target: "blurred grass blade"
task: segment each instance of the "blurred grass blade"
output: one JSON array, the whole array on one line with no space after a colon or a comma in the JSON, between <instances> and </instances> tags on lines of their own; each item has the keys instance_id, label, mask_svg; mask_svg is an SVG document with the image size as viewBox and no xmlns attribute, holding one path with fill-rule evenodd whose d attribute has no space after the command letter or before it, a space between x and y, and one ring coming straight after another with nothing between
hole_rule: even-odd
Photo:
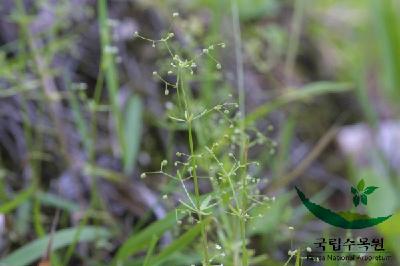
<instances>
[{"instance_id":1,"label":"blurred grass blade","mask_svg":"<svg viewBox=\"0 0 400 266\"><path fill-rule=\"evenodd\" d=\"M33 241L30 243L23 246L4 258L5 259L0 260L0 265L4 265L21 266L29 265L35 261L41 258L45 252L49 241L50 235ZM53 251L63 247L67 246L73 242L76 232L77 228L71 228L67 229L64 229L57 232L53 235L53 240L51 249ZM109 231L101 227L88 226L83 228L80 234L79 241L82 242L93 241L102 238L102 239L110 237Z\"/></svg>"},{"instance_id":2,"label":"blurred grass blade","mask_svg":"<svg viewBox=\"0 0 400 266\"><path fill-rule=\"evenodd\" d=\"M113 121L116 127L116 133L117 135L122 155L125 153L125 143L122 125L122 117L121 112L118 101L119 83L117 66L115 60L115 53L112 51L117 48L111 45L112 40L109 26L108 21L108 9L106 0L99 0L98 3L99 28L101 45L101 54L103 71L105 72L105 77L111 105L111 112Z\"/></svg>"},{"instance_id":3,"label":"blurred grass blade","mask_svg":"<svg viewBox=\"0 0 400 266\"><path fill-rule=\"evenodd\" d=\"M211 219L206 219L201 222L197 224L186 232L181 236L164 249L152 260L150 265L157 265L164 261L177 252L186 247L201 233L202 227L206 225L210 220Z\"/></svg>"},{"instance_id":4,"label":"blurred grass blade","mask_svg":"<svg viewBox=\"0 0 400 266\"><path fill-rule=\"evenodd\" d=\"M142 111L143 107L140 98L136 96L133 96L128 103L127 109L125 117L125 141L126 147L124 157L124 169L126 174L131 174L134 168L137 156L140 146L141 135L142 129Z\"/></svg>"},{"instance_id":5,"label":"blurred grass blade","mask_svg":"<svg viewBox=\"0 0 400 266\"><path fill-rule=\"evenodd\" d=\"M10 212L29 199L32 195L36 187L35 185L31 185L31 187L17 194L14 199L13 199L8 202L1 205L0 206L0 213L4 213L3 214Z\"/></svg>"},{"instance_id":6,"label":"blurred grass blade","mask_svg":"<svg viewBox=\"0 0 400 266\"><path fill-rule=\"evenodd\" d=\"M76 95L79 91L69 88L68 95L68 97L70 104L74 120L80 134L81 138L82 141L86 151L88 152L92 150L93 148L93 144L94 140L90 137L85 119L82 111L81 110L79 101ZM71 87L71 86L68 80L68 87Z\"/></svg>"},{"instance_id":7,"label":"blurred grass blade","mask_svg":"<svg viewBox=\"0 0 400 266\"><path fill-rule=\"evenodd\" d=\"M133 235L128 238L118 250L116 256L112 265L118 265L124 261L131 256L135 254L139 251L147 247L151 244L152 236L155 235L162 235L166 231L177 224L176 218L180 219L184 215L178 215L174 212L171 212L163 219L155 222L149 226L137 233L134 231Z\"/></svg>"},{"instance_id":8,"label":"blurred grass blade","mask_svg":"<svg viewBox=\"0 0 400 266\"><path fill-rule=\"evenodd\" d=\"M71 213L79 211L80 209L79 205L73 202L59 196L51 193L47 193L39 192L36 196L40 201L43 205L52 206L60 209L65 210Z\"/></svg>"},{"instance_id":9,"label":"blurred grass blade","mask_svg":"<svg viewBox=\"0 0 400 266\"><path fill-rule=\"evenodd\" d=\"M152 240L148 249L145 260L143 264L143 266L151 266L150 262L153 254L154 253L154 249L159 239L159 237L155 235L152 238Z\"/></svg>"},{"instance_id":10,"label":"blurred grass blade","mask_svg":"<svg viewBox=\"0 0 400 266\"><path fill-rule=\"evenodd\" d=\"M372 14L375 20L374 21L375 31L377 36L374 39L378 44L380 51L380 55L383 67L383 81L385 90L388 98L397 101L400 99L400 60L399 62L400 54L400 31L398 26L400 22L399 17L400 12L398 8L397 1L389 0L384 1L378 0L372 0Z\"/></svg>"},{"instance_id":11,"label":"blurred grass blade","mask_svg":"<svg viewBox=\"0 0 400 266\"><path fill-rule=\"evenodd\" d=\"M347 91L351 89L353 85L349 83L341 83L335 82L321 81L308 84L301 88L290 89L287 93L284 94L272 101L260 106L247 116L245 120L246 124L250 124L263 117L267 115L271 112L282 106L291 102L303 100L317 96L329 93L337 93Z\"/></svg>"}]
</instances>

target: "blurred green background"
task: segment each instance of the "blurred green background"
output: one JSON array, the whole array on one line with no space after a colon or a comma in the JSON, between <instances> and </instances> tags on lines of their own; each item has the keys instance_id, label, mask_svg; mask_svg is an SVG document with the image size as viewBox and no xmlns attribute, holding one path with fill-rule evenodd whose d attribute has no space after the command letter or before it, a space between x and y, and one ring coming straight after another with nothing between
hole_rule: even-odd
<instances>
[{"instance_id":1,"label":"blurred green background","mask_svg":"<svg viewBox=\"0 0 400 266\"><path fill-rule=\"evenodd\" d=\"M323 0L182 0L178 1L114 0L1 0L0 8L0 265L36 265L41 259L55 265L201 265L200 227L185 220L181 225L178 211L181 197L185 193L179 183L159 173L144 179L139 178L143 172L157 171L163 159L169 162L166 168L173 173L177 152L188 151L186 126L168 121L168 116L180 115L175 105L176 94L167 95L165 84L151 74L156 70L168 84L176 80L166 74L170 67L166 48L135 37L135 32L152 40L162 39L168 31L175 33L170 47L184 57L194 57L210 45L224 43L225 49L212 49L211 58L200 59L195 75L187 78L193 111L199 113L205 108L227 101L237 102L248 134L261 141L249 150L248 157L260 164L257 168L249 168L249 172L260 180L255 190L269 203L253 207L246 229L246 243L249 255L249 265L301 265L287 254L289 250L304 250L321 237L384 237L385 248L393 257L389 262L351 263L302 261L302 265L400 265L400 223L399 202L400 180L400 121L400 2L395 0ZM362 211L372 216L395 215L375 228L348 231L332 227L318 220L304 208L294 191L295 185L303 188L313 201L336 210L349 209L353 205L349 189L361 179L379 188ZM215 265L243 265L237 258L241 245L224 235L225 223L219 224L230 210L215 208L208 230L211 253L216 254ZM193 125L197 150L220 141L229 128L212 115ZM200 190L218 203L219 192L207 181L200 181ZM204 176L213 162L199 162L199 172ZM228 154L223 154L220 161L227 162ZM192 194L193 186L189 181L187 186ZM224 255L218 247L223 242Z\"/></svg>"}]
</instances>

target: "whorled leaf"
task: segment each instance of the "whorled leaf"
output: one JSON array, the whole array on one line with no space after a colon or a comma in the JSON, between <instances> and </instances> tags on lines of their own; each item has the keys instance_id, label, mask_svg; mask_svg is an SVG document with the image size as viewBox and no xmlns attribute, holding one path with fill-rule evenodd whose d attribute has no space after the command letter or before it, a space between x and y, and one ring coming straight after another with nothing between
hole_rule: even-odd
<instances>
[{"instance_id":1,"label":"whorled leaf","mask_svg":"<svg viewBox=\"0 0 400 266\"><path fill-rule=\"evenodd\" d=\"M377 188L378 190L378 187L374 186L368 186L363 192L364 194L369 195L373 193Z\"/></svg>"},{"instance_id":2,"label":"whorled leaf","mask_svg":"<svg viewBox=\"0 0 400 266\"><path fill-rule=\"evenodd\" d=\"M363 191L365 186L365 183L364 179L362 179L358 182L357 187L358 191Z\"/></svg>"},{"instance_id":3,"label":"whorled leaf","mask_svg":"<svg viewBox=\"0 0 400 266\"><path fill-rule=\"evenodd\" d=\"M359 195L355 195L353 198L353 203L356 208L358 206L360 202L360 198Z\"/></svg>"},{"instance_id":4,"label":"whorled leaf","mask_svg":"<svg viewBox=\"0 0 400 266\"><path fill-rule=\"evenodd\" d=\"M367 205L368 201L367 198L368 197L364 194L361 195L361 200L362 204Z\"/></svg>"}]
</instances>

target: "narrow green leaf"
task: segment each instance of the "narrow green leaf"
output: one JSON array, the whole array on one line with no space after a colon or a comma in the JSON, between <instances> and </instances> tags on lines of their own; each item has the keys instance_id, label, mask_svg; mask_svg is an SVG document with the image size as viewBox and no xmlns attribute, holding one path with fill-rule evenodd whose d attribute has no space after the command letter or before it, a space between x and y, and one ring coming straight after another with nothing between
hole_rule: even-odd
<instances>
[{"instance_id":1,"label":"narrow green leaf","mask_svg":"<svg viewBox=\"0 0 400 266\"><path fill-rule=\"evenodd\" d=\"M80 210L80 206L73 202L59 196L55 194L49 193L40 192L36 194L36 196L44 206L45 205L56 207L67 211L71 213L75 212Z\"/></svg>"},{"instance_id":2,"label":"narrow green leaf","mask_svg":"<svg viewBox=\"0 0 400 266\"><path fill-rule=\"evenodd\" d=\"M112 44L112 39L110 27L108 23L108 9L109 1L105 0L98 0L97 2L99 27L101 50L101 61L102 71L104 71L106 83L108 91L111 108L112 120L115 124L116 133L118 138L119 143L122 154L125 154L125 142L123 128L123 119L122 114L118 100L119 86L118 68L115 61L115 54L109 52L109 49L113 47Z\"/></svg>"},{"instance_id":3,"label":"narrow green leaf","mask_svg":"<svg viewBox=\"0 0 400 266\"><path fill-rule=\"evenodd\" d=\"M171 212L163 219L155 222L149 226L139 232L134 232L122 245L118 250L112 265L118 265L139 251L149 246L153 235L162 235L166 231L175 225L176 225L176 218L180 219L184 216L179 213L177 218L175 212Z\"/></svg>"},{"instance_id":4,"label":"narrow green leaf","mask_svg":"<svg viewBox=\"0 0 400 266\"><path fill-rule=\"evenodd\" d=\"M126 147L124 157L124 169L126 174L131 174L135 166L137 156L139 149L141 137L142 127L142 111L143 107L140 98L135 96L129 100L127 108L125 118L125 132L124 130L125 137L125 141Z\"/></svg>"},{"instance_id":5,"label":"narrow green leaf","mask_svg":"<svg viewBox=\"0 0 400 266\"><path fill-rule=\"evenodd\" d=\"M152 260L151 261L151 265L157 265L164 261L174 254L182 249L187 246L194 241L194 240L200 233L203 226L207 224L210 220L211 219L206 219L199 223L197 224L186 232L164 249Z\"/></svg>"},{"instance_id":6,"label":"narrow green leaf","mask_svg":"<svg viewBox=\"0 0 400 266\"><path fill-rule=\"evenodd\" d=\"M359 204L360 200L360 199L359 195L355 195L353 198L353 203L356 208Z\"/></svg>"},{"instance_id":7,"label":"narrow green leaf","mask_svg":"<svg viewBox=\"0 0 400 266\"><path fill-rule=\"evenodd\" d=\"M159 237L155 235L152 238L152 240L148 249L145 260L143 264L143 266L151 266L150 261L151 261L154 250L155 247L159 239Z\"/></svg>"},{"instance_id":8,"label":"narrow green leaf","mask_svg":"<svg viewBox=\"0 0 400 266\"><path fill-rule=\"evenodd\" d=\"M353 84L347 83L343 83L324 81L320 81L318 82L310 83L301 88L288 88L288 92L271 101L256 108L253 112L249 113L245 120L246 125L250 124L257 120L265 116L271 112L289 103L296 101L300 101L310 99L317 96L329 93L338 93L347 91L353 88Z\"/></svg>"},{"instance_id":9,"label":"narrow green leaf","mask_svg":"<svg viewBox=\"0 0 400 266\"><path fill-rule=\"evenodd\" d=\"M355 195L358 193L357 189L352 186L351 188L351 192L354 196Z\"/></svg>"},{"instance_id":10,"label":"narrow green leaf","mask_svg":"<svg viewBox=\"0 0 400 266\"><path fill-rule=\"evenodd\" d=\"M365 189L363 192L364 194L369 195L373 193L378 187L374 186L370 186L366 188Z\"/></svg>"},{"instance_id":11,"label":"narrow green leaf","mask_svg":"<svg viewBox=\"0 0 400 266\"><path fill-rule=\"evenodd\" d=\"M34 185L31 186L31 187L19 193L10 201L1 205L0 206L0 213L1 213L5 214L10 212L29 199L32 195L34 191L36 186Z\"/></svg>"},{"instance_id":12,"label":"narrow green leaf","mask_svg":"<svg viewBox=\"0 0 400 266\"><path fill-rule=\"evenodd\" d=\"M357 187L358 191L360 191L360 192L364 190L365 184L365 183L364 179L362 179L358 182Z\"/></svg>"},{"instance_id":13,"label":"narrow green leaf","mask_svg":"<svg viewBox=\"0 0 400 266\"><path fill-rule=\"evenodd\" d=\"M21 266L29 265L42 257L46 250L48 245L50 236L48 235L44 237L33 241L23 246L4 258L5 259L0 260L0 265L4 265ZM69 229L64 229L57 232L53 235L52 250L53 251L61 248L67 246L73 242L76 232L79 228L67 228ZM100 227L88 226L83 228L79 236L79 242L84 242L93 241L99 239L107 239L111 235L107 229Z\"/></svg>"},{"instance_id":14,"label":"narrow green leaf","mask_svg":"<svg viewBox=\"0 0 400 266\"><path fill-rule=\"evenodd\" d=\"M367 205L368 202L367 197L365 194L362 194L361 197L361 202L365 205Z\"/></svg>"},{"instance_id":15,"label":"narrow green leaf","mask_svg":"<svg viewBox=\"0 0 400 266\"><path fill-rule=\"evenodd\" d=\"M204 210L207 209L208 206L211 199L211 195L208 195L202 202L200 206L200 210Z\"/></svg>"}]
</instances>

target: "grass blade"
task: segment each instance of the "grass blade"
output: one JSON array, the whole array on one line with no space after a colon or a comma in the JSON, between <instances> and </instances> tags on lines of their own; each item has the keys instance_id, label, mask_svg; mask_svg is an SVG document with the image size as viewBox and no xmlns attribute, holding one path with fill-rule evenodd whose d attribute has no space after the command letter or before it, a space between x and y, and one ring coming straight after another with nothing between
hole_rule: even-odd
<instances>
[{"instance_id":1,"label":"grass blade","mask_svg":"<svg viewBox=\"0 0 400 266\"><path fill-rule=\"evenodd\" d=\"M34 185L31 186L31 187L17 194L17 196L13 199L8 202L1 205L0 206L0 213L5 214L10 212L29 199L32 195L34 191L36 186Z\"/></svg>"},{"instance_id":2,"label":"grass blade","mask_svg":"<svg viewBox=\"0 0 400 266\"><path fill-rule=\"evenodd\" d=\"M108 22L108 9L106 0L98 0L99 28L101 45L102 69L105 73L105 77L110 100L111 105L111 109L112 119L115 121L116 131L122 155L125 153L125 143L124 136L122 128L122 117L121 112L118 101L119 84L118 71L115 60L115 54L109 50L114 48L111 43L112 39Z\"/></svg>"},{"instance_id":3,"label":"grass blade","mask_svg":"<svg viewBox=\"0 0 400 266\"><path fill-rule=\"evenodd\" d=\"M46 205L55 207L69 212L70 213L76 212L80 210L80 206L75 203L71 201L61 197L55 194L49 193L39 192L35 195L40 201L43 205Z\"/></svg>"},{"instance_id":4,"label":"grass blade","mask_svg":"<svg viewBox=\"0 0 400 266\"><path fill-rule=\"evenodd\" d=\"M140 98L135 96L130 99L128 104L125 119L125 138L126 148L124 156L124 169L126 174L131 174L134 168L136 160L140 145L142 126L142 111L143 107Z\"/></svg>"},{"instance_id":5,"label":"grass blade","mask_svg":"<svg viewBox=\"0 0 400 266\"><path fill-rule=\"evenodd\" d=\"M164 249L152 260L151 261L150 265L157 265L162 262L166 260L169 257L182 249L192 243L195 238L201 233L202 227L206 225L210 220L211 219L206 219L201 222L197 224L177 239Z\"/></svg>"},{"instance_id":6,"label":"grass blade","mask_svg":"<svg viewBox=\"0 0 400 266\"><path fill-rule=\"evenodd\" d=\"M151 243L152 236L156 235L160 235L172 227L176 225L176 221L177 217L175 212L171 212L163 219L155 222L146 228L137 233L135 233L127 239L119 249L118 249L113 265L118 265L124 261L131 256L135 254L139 251L149 246ZM178 215L178 220L180 217Z\"/></svg>"},{"instance_id":7,"label":"grass blade","mask_svg":"<svg viewBox=\"0 0 400 266\"><path fill-rule=\"evenodd\" d=\"M151 266L150 261L151 261L154 250L155 247L159 239L156 235L154 235L151 242L147 252L145 260L143 264L143 266Z\"/></svg>"},{"instance_id":8,"label":"grass blade","mask_svg":"<svg viewBox=\"0 0 400 266\"><path fill-rule=\"evenodd\" d=\"M28 265L41 258L45 251L49 242L50 235L45 236L45 237L35 240L28 244L18 249L0 261L0 264L4 265L21 266ZM73 242L76 232L79 228L67 228L69 229L64 229L57 232L53 235L53 240L51 250L53 251L69 245L69 244ZM83 228L80 234L79 241L82 242L92 241L96 240L100 238L108 238L110 234L107 229L100 227L88 226Z\"/></svg>"},{"instance_id":9,"label":"grass blade","mask_svg":"<svg viewBox=\"0 0 400 266\"><path fill-rule=\"evenodd\" d=\"M347 91L352 88L352 84L348 83L344 83L332 82L320 81L322 82L315 82L298 89L293 89L272 101L260 106L247 116L245 120L245 124L250 124L254 122L258 119L267 115L271 112L280 107L291 102L303 100L317 96L329 93L337 93Z\"/></svg>"}]
</instances>

